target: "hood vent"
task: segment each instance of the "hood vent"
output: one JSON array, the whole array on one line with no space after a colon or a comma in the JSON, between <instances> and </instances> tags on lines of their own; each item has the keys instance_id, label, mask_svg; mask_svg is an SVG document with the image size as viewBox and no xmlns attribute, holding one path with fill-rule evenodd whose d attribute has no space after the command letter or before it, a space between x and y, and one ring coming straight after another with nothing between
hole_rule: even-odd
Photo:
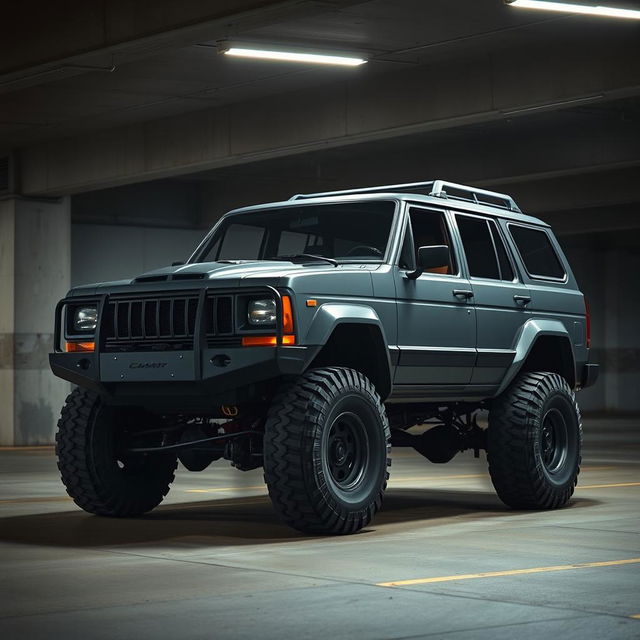
<instances>
[{"instance_id":1,"label":"hood vent","mask_svg":"<svg viewBox=\"0 0 640 640\"><path fill-rule=\"evenodd\" d=\"M176 273L168 279L177 280L185 280L204 279L207 274L203 273Z\"/></svg>"},{"instance_id":2,"label":"hood vent","mask_svg":"<svg viewBox=\"0 0 640 640\"><path fill-rule=\"evenodd\" d=\"M141 276L135 279L134 278L134 283L141 283L160 282L173 280L177 280L181 281L186 280L198 280L203 279L208 275L205 273L175 273L177 274L161 275Z\"/></svg>"},{"instance_id":3,"label":"hood vent","mask_svg":"<svg viewBox=\"0 0 640 640\"><path fill-rule=\"evenodd\" d=\"M166 275L159 275L155 276L144 276L133 279L135 283L159 282L168 280L169 277Z\"/></svg>"}]
</instances>

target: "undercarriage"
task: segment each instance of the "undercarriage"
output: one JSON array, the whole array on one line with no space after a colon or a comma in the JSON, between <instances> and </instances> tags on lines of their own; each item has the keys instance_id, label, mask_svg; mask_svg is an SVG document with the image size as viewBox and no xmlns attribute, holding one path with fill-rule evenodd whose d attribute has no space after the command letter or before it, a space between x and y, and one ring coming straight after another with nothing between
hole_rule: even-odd
<instances>
[{"instance_id":1,"label":"undercarriage","mask_svg":"<svg viewBox=\"0 0 640 640\"><path fill-rule=\"evenodd\" d=\"M129 456L174 453L188 471L202 471L215 461L221 459L228 460L234 468L245 471L261 467L263 463L264 418L267 407L224 405L215 416L175 415L149 416L149 420L159 420L163 426L148 429L128 431L122 442L122 453ZM440 406L427 404L393 405L386 406L391 429L391 442L393 447L412 447L432 463L447 463L458 453L471 450L477 458L481 450L486 450L486 429L478 425L478 417L485 408L481 406L462 405ZM157 443L157 434L163 435L161 443ZM150 438L154 438L155 445L149 444Z\"/></svg>"}]
</instances>

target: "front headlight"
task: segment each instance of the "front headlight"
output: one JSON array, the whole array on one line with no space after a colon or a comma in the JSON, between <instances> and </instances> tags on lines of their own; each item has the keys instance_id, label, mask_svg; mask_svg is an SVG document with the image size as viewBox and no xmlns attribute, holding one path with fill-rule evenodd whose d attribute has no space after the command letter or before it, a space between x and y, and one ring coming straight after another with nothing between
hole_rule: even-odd
<instances>
[{"instance_id":1,"label":"front headlight","mask_svg":"<svg viewBox=\"0 0 640 640\"><path fill-rule=\"evenodd\" d=\"M95 330L97 325L97 307L94 306L90 307L81 307L76 309L74 313L73 326L75 331L83 332Z\"/></svg>"},{"instance_id":2,"label":"front headlight","mask_svg":"<svg viewBox=\"0 0 640 640\"><path fill-rule=\"evenodd\" d=\"M259 299L251 300L248 305L247 317L249 324L253 325L262 326L274 325L276 321L276 305L275 300L271 298Z\"/></svg>"}]
</instances>

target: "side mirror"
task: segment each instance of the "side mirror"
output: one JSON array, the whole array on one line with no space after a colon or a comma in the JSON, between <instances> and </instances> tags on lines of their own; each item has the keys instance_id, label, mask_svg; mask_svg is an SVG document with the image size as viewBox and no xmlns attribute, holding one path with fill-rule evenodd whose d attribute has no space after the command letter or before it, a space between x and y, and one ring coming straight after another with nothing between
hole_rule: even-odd
<instances>
[{"instance_id":1,"label":"side mirror","mask_svg":"<svg viewBox=\"0 0 640 640\"><path fill-rule=\"evenodd\" d=\"M185 264L185 262L183 261L174 261L171 266L181 266Z\"/></svg>"},{"instance_id":2,"label":"side mirror","mask_svg":"<svg viewBox=\"0 0 640 640\"><path fill-rule=\"evenodd\" d=\"M425 270L437 268L448 267L450 258L449 247L446 245L434 245L430 246L422 246L418 248L417 262L417 266L416 270L407 274L408 279L417 279Z\"/></svg>"}]
</instances>

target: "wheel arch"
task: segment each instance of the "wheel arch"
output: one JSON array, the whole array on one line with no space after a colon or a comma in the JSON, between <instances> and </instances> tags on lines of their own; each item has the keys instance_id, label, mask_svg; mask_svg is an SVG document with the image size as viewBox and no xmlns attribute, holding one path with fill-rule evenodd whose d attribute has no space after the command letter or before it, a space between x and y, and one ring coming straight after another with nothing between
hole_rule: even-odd
<instances>
[{"instance_id":1,"label":"wheel arch","mask_svg":"<svg viewBox=\"0 0 640 640\"><path fill-rule=\"evenodd\" d=\"M535 371L547 371L557 373L566 379L571 389L575 388L577 382L575 356L570 335L562 322L557 320L547 320L533 319L526 322L520 333L516 347L516 355L496 395L501 394L520 372Z\"/></svg>"},{"instance_id":2,"label":"wheel arch","mask_svg":"<svg viewBox=\"0 0 640 640\"><path fill-rule=\"evenodd\" d=\"M306 343L322 345L314 357L308 364L306 369L328 366L340 366L357 369L371 380L383 401L390 394L392 385L391 364L388 345L381 320L373 309L364 305L327 304L320 308L307 334Z\"/></svg>"}]
</instances>

